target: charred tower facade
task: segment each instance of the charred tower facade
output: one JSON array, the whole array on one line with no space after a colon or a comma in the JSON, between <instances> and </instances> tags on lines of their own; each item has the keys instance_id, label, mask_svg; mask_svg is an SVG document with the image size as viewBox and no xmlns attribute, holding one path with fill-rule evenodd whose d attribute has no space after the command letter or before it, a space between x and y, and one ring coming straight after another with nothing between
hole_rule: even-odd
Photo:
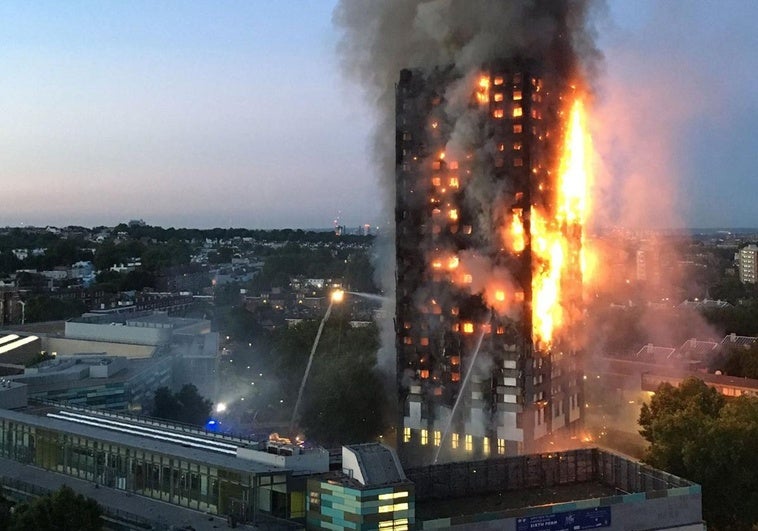
<instances>
[{"instance_id":1,"label":"charred tower facade","mask_svg":"<svg viewBox=\"0 0 758 531\"><path fill-rule=\"evenodd\" d=\"M557 174L565 126L564 101L571 88L550 79L536 61L504 60L484 64L478 73L463 75L451 68L403 70L396 88L396 333L399 409L398 447L404 462L414 464L518 454L542 449L557 430L574 435L582 412L581 372L574 326L581 313L581 225L558 214ZM564 250L561 300L551 303L561 306L560 332L545 337L534 311L540 296L539 277L545 274L551 244L541 238L544 231L560 234Z\"/></svg>"}]
</instances>

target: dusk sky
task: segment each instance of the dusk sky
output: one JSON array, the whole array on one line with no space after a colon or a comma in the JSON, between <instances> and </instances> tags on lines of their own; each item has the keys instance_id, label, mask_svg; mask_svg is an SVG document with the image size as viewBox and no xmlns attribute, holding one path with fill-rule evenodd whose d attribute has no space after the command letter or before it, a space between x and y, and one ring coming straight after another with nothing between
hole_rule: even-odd
<instances>
[{"instance_id":1,"label":"dusk sky","mask_svg":"<svg viewBox=\"0 0 758 531\"><path fill-rule=\"evenodd\" d=\"M391 218L379 208L376 173L370 164L369 137L375 118L360 89L341 76L335 49L339 34L331 20L334 1L280 2L257 0L223 1L3 1L0 5L0 107L0 166L4 197L0 225L109 225L140 218L153 225L184 227L329 227L336 215L349 227ZM604 169L597 185L609 209L606 222L632 222L646 214L654 224L708 227L756 227L758 187L758 37L755 31L758 3L751 0L609 0L607 13L597 24L600 47L605 55L604 70L597 82L595 141Z\"/></svg>"}]
</instances>

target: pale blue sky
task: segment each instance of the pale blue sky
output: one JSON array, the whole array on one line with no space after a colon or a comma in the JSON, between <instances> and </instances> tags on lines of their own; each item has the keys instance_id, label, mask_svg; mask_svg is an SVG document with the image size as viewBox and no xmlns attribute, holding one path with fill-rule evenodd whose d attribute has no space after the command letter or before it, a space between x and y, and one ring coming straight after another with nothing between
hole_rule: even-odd
<instances>
[{"instance_id":1,"label":"pale blue sky","mask_svg":"<svg viewBox=\"0 0 758 531\"><path fill-rule=\"evenodd\" d=\"M339 212L348 226L382 220L367 144L374 117L357 88L340 76L334 49L338 36L330 21L334 1L299 0L293 3L256 0L224 1L4 0L0 6L0 176L4 186L0 225L39 224L112 224L137 217L164 226L326 227ZM683 213L677 222L701 226L758 226L754 205L758 190L754 174L758 161L758 100L755 22L758 18L758 2L693 0L611 0L609 18L599 25L607 70L600 82L600 101L617 116L633 116L614 126L614 132L645 123L646 136L599 139L613 177L603 182L610 202L622 209L628 197L619 191L667 180L666 186ZM625 101L632 107L622 112L617 109ZM653 101L667 110L650 108Z\"/></svg>"}]
</instances>

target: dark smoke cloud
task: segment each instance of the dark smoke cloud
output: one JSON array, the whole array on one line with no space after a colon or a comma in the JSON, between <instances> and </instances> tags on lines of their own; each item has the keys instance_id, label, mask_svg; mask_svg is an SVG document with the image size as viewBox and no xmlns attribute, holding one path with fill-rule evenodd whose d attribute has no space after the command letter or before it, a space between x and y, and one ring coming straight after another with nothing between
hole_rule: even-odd
<instances>
[{"instance_id":1,"label":"dark smoke cloud","mask_svg":"<svg viewBox=\"0 0 758 531\"><path fill-rule=\"evenodd\" d=\"M538 59L553 75L565 80L586 80L594 78L601 55L594 44L595 31L590 23L593 14L601 10L604 4L598 0L341 0L334 10L333 21L343 33L338 48L342 66L347 76L362 86L369 101L376 108L378 117L374 137L373 155L381 184L386 221L383 231L386 237L380 244L382 251L378 253L376 267L380 282L389 300L385 308L387 317L394 315L394 228L392 220L395 196L394 140L395 100L394 87L403 68L429 69L438 66L453 66L461 80L457 96L455 83L446 95L448 103L447 112L452 132L448 148L454 153L459 146L478 144L469 137L478 130L472 123L476 120L467 109L469 79L488 61L505 58ZM383 330L384 352L380 352L380 363L391 371L394 358L394 330L388 318ZM492 197L492 189L483 190L481 195L473 188L466 192L471 198L480 195ZM491 181L485 173L475 179L485 186ZM485 210L483 223L489 223L491 214Z\"/></svg>"}]
</instances>

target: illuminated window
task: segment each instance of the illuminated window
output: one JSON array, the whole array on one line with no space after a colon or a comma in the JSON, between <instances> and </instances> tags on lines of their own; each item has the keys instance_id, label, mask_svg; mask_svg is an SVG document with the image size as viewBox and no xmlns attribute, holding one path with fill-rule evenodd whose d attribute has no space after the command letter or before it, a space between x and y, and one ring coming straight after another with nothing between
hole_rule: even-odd
<instances>
[{"instance_id":1,"label":"illuminated window","mask_svg":"<svg viewBox=\"0 0 758 531\"><path fill-rule=\"evenodd\" d=\"M516 118L523 116L523 110L521 106L515 106L513 108L512 115L515 119Z\"/></svg>"},{"instance_id":2,"label":"illuminated window","mask_svg":"<svg viewBox=\"0 0 758 531\"><path fill-rule=\"evenodd\" d=\"M464 274L463 277L463 282L467 284L471 284L473 282L473 278L471 274ZM464 232L465 234L465 230L464 228Z\"/></svg>"},{"instance_id":3,"label":"illuminated window","mask_svg":"<svg viewBox=\"0 0 758 531\"><path fill-rule=\"evenodd\" d=\"M411 325L412 326L410 322L405 322L404 325L404 329L409 330L407 329L411 329Z\"/></svg>"},{"instance_id":4,"label":"illuminated window","mask_svg":"<svg viewBox=\"0 0 758 531\"><path fill-rule=\"evenodd\" d=\"M514 90L513 93L513 99L514 101L518 101L522 100L522 91L520 90Z\"/></svg>"},{"instance_id":5,"label":"illuminated window","mask_svg":"<svg viewBox=\"0 0 758 531\"><path fill-rule=\"evenodd\" d=\"M523 128L522 124L514 124L513 127L513 133L515 134L519 134L523 132Z\"/></svg>"},{"instance_id":6,"label":"illuminated window","mask_svg":"<svg viewBox=\"0 0 758 531\"><path fill-rule=\"evenodd\" d=\"M532 119L533 118L539 120L541 119L541 114L538 110L534 109L531 112Z\"/></svg>"},{"instance_id":7,"label":"illuminated window","mask_svg":"<svg viewBox=\"0 0 758 531\"><path fill-rule=\"evenodd\" d=\"M474 324L470 322L465 322L467 323L463 323L462 332L468 334L472 334L474 331Z\"/></svg>"},{"instance_id":8,"label":"illuminated window","mask_svg":"<svg viewBox=\"0 0 758 531\"><path fill-rule=\"evenodd\" d=\"M450 359L450 363L452 366L456 366L460 365L460 356L451 356Z\"/></svg>"},{"instance_id":9,"label":"illuminated window","mask_svg":"<svg viewBox=\"0 0 758 531\"><path fill-rule=\"evenodd\" d=\"M501 76L496 76L495 78L494 76L493 83L495 85L502 85L504 82L504 78Z\"/></svg>"},{"instance_id":10,"label":"illuminated window","mask_svg":"<svg viewBox=\"0 0 758 531\"><path fill-rule=\"evenodd\" d=\"M504 117L504 113L503 109L495 109L493 112L493 117L499 119L503 118Z\"/></svg>"},{"instance_id":11,"label":"illuminated window","mask_svg":"<svg viewBox=\"0 0 758 531\"><path fill-rule=\"evenodd\" d=\"M490 441L489 437L484 437L483 442L483 452L485 455L489 455L490 451Z\"/></svg>"},{"instance_id":12,"label":"illuminated window","mask_svg":"<svg viewBox=\"0 0 758 531\"><path fill-rule=\"evenodd\" d=\"M428 369L423 369L419 371L419 375L421 379L428 379L430 374Z\"/></svg>"},{"instance_id":13,"label":"illuminated window","mask_svg":"<svg viewBox=\"0 0 758 531\"><path fill-rule=\"evenodd\" d=\"M441 442L441 431L437 430L436 429L433 433L433 442L434 446L440 446Z\"/></svg>"},{"instance_id":14,"label":"illuminated window","mask_svg":"<svg viewBox=\"0 0 758 531\"><path fill-rule=\"evenodd\" d=\"M513 145L513 150L517 150L517 151L522 149L522 143L520 142L514 142Z\"/></svg>"},{"instance_id":15,"label":"illuminated window","mask_svg":"<svg viewBox=\"0 0 758 531\"><path fill-rule=\"evenodd\" d=\"M459 186L459 181L457 177L451 177L449 181L449 186L453 188L458 188Z\"/></svg>"},{"instance_id":16,"label":"illuminated window","mask_svg":"<svg viewBox=\"0 0 758 531\"><path fill-rule=\"evenodd\" d=\"M459 445L459 434L455 433L453 433L451 437L451 445L452 449L458 449Z\"/></svg>"},{"instance_id":17,"label":"illuminated window","mask_svg":"<svg viewBox=\"0 0 758 531\"><path fill-rule=\"evenodd\" d=\"M310 507L314 508L318 508L320 505L320 493L316 491L311 491L309 495L309 503Z\"/></svg>"},{"instance_id":18,"label":"illuminated window","mask_svg":"<svg viewBox=\"0 0 758 531\"><path fill-rule=\"evenodd\" d=\"M465 449L468 453L469 452L473 451L473 438L470 434L466 434L465 437Z\"/></svg>"},{"instance_id":19,"label":"illuminated window","mask_svg":"<svg viewBox=\"0 0 758 531\"><path fill-rule=\"evenodd\" d=\"M497 439L497 453L500 455L505 455L506 449L506 440L504 439Z\"/></svg>"},{"instance_id":20,"label":"illuminated window","mask_svg":"<svg viewBox=\"0 0 758 531\"><path fill-rule=\"evenodd\" d=\"M408 497L409 493L406 491L397 491L399 492L394 492L382 494L378 495L378 499L382 501L403 498Z\"/></svg>"},{"instance_id":21,"label":"illuminated window","mask_svg":"<svg viewBox=\"0 0 758 531\"><path fill-rule=\"evenodd\" d=\"M502 93L495 93L494 96L494 101L497 102L502 102L504 98Z\"/></svg>"},{"instance_id":22,"label":"illuminated window","mask_svg":"<svg viewBox=\"0 0 758 531\"><path fill-rule=\"evenodd\" d=\"M406 345L412 345L413 343L413 341L411 337L406 336L406 337L403 338L403 343Z\"/></svg>"},{"instance_id":23,"label":"illuminated window","mask_svg":"<svg viewBox=\"0 0 758 531\"><path fill-rule=\"evenodd\" d=\"M503 333L504 335L505 330L504 326L501 325L497 327L496 334L502 335Z\"/></svg>"},{"instance_id":24,"label":"illuminated window","mask_svg":"<svg viewBox=\"0 0 758 531\"><path fill-rule=\"evenodd\" d=\"M428 346L429 344L429 340L427 337L424 337L420 338L420 345L424 346Z\"/></svg>"},{"instance_id":25,"label":"illuminated window","mask_svg":"<svg viewBox=\"0 0 758 531\"><path fill-rule=\"evenodd\" d=\"M459 314L459 308L457 307L452 307L451 310L451 315L455 315L454 316Z\"/></svg>"},{"instance_id":26,"label":"illuminated window","mask_svg":"<svg viewBox=\"0 0 758 531\"><path fill-rule=\"evenodd\" d=\"M435 186L441 186L441 178L439 177L433 177L432 180L432 185Z\"/></svg>"},{"instance_id":27,"label":"illuminated window","mask_svg":"<svg viewBox=\"0 0 758 531\"><path fill-rule=\"evenodd\" d=\"M451 375L451 381L454 382L459 382L460 380L460 373L454 372Z\"/></svg>"},{"instance_id":28,"label":"illuminated window","mask_svg":"<svg viewBox=\"0 0 758 531\"><path fill-rule=\"evenodd\" d=\"M421 445L427 445L428 443L428 430L426 429L422 429L421 432Z\"/></svg>"},{"instance_id":29,"label":"illuminated window","mask_svg":"<svg viewBox=\"0 0 758 531\"><path fill-rule=\"evenodd\" d=\"M453 221L457 221L458 219L458 213L457 209L450 209L448 213L448 218Z\"/></svg>"},{"instance_id":30,"label":"illuminated window","mask_svg":"<svg viewBox=\"0 0 758 531\"><path fill-rule=\"evenodd\" d=\"M463 228L463 233L468 235L472 233L472 226L468 225L464 225Z\"/></svg>"},{"instance_id":31,"label":"illuminated window","mask_svg":"<svg viewBox=\"0 0 758 531\"><path fill-rule=\"evenodd\" d=\"M406 443L410 442L411 438L411 430L409 427L405 427L403 433L403 439L405 443Z\"/></svg>"},{"instance_id":32,"label":"illuminated window","mask_svg":"<svg viewBox=\"0 0 758 531\"><path fill-rule=\"evenodd\" d=\"M399 511L408 510L409 505L406 501L402 503L399 503L391 505L379 506L378 511L380 513L385 513Z\"/></svg>"},{"instance_id":33,"label":"illuminated window","mask_svg":"<svg viewBox=\"0 0 758 531\"><path fill-rule=\"evenodd\" d=\"M449 161L448 164L448 169L451 170L457 170L459 167L459 165L457 161Z\"/></svg>"},{"instance_id":34,"label":"illuminated window","mask_svg":"<svg viewBox=\"0 0 758 531\"><path fill-rule=\"evenodd\" d=\"M441 161L437 160L436 160L432 162L432 169L437 170L441 169Z\"/></svg>"}]
</instances>

